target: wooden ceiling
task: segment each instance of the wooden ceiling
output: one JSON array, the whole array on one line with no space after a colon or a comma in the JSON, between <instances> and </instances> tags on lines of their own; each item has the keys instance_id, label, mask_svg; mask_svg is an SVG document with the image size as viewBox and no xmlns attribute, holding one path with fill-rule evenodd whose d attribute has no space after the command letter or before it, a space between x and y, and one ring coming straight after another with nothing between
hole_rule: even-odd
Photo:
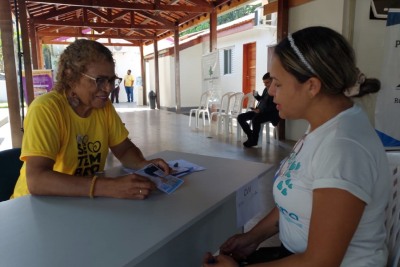
<instances>
[{"instance_id":1,"label":"wooden ceiling","mask_svg":"<svg viewBox=\"0 0 400 267\"><path fill-rule=\"evenodd\" d=\"M173 35L175 30L182 31L209 19L210 14L214 11L218 14L252 1L253 0L218 0L212 1L198 0L91 0L16 0L17 6L21 1L25 2L29 28L30 32L34 30L40 43L56 44L65 43L66 37L84 37L96 39L100 38L121 39L128 41L127 45L138 46L152 44L155 40L159 40ZM15 15L14 0L10 0L10 4ZM19 13L24 11L19 9Z\"/></svg>"}]
</instances>

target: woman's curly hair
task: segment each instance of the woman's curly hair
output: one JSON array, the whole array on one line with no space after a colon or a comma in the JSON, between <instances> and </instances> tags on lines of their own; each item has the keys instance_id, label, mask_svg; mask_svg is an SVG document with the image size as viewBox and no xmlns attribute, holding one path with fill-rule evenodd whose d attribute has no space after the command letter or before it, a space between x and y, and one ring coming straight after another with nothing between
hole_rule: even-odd
<instances>
[{"instance_id":1,"label":"woman's curly hair","mask_svg":"<svg viewBox=\"0 0 400 267\"><path fill-rule=\"evenodd\" d=\"M112 63L114 67L115 65L114 59L111 51L101 43L95 41L83 39L78 39L69 45L63 52L60 56L58 66L57 81L54 88L56 90L59 92L65 92L69 90L74 87L79 80L82 75L81 73L85 73L89 64L103 60Z\"/></svg>"}]
</instances>

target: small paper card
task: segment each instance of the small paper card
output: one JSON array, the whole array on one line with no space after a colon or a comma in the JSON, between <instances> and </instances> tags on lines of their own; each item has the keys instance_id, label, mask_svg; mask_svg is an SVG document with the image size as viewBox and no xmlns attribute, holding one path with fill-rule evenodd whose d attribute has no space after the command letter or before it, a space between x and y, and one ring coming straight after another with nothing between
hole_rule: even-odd
<instances>
[{"instance_id":1,"label":"small paper card","mask_svg":"<svg viewBox=\"0 0 400 267\"><path fill-rule=\"evenodd\" d=\"M155 183L158 189L168 194L169 194L175 191L183 182L183 180L177 177L170 175L166 175L164 171L157 166L153 164L149 164L143 168L135 172L135 173L143 176L148 178Z\"/></svg>"},{"instance_id":2,"label":"small paper card","mask_svg":"<svg viewBox=\"0 0 400 267\"><path fill-rule=\"evenodd\" d=\"M168 162L169 166L171 167L172 171L171 175L178 177L181 177L193 172L200 171L204 170L205 168L187 161L182 159L177 159L179 160L172 160Z\"/></svg>"},{"instance_id":3,"label":"small paper card","mask_svg":"<svg viewBox=\"0 0 400 267\"><path fill-rule=\"evenodd\" d=\"M254 179L248 183L241 188L236 192L236 201L237 223L237 227L243 227L245 223L246 223L257 214L261 211L261 204L260 206L261 200L259 190L259 179Z\"/></svg>"}]
</instances>

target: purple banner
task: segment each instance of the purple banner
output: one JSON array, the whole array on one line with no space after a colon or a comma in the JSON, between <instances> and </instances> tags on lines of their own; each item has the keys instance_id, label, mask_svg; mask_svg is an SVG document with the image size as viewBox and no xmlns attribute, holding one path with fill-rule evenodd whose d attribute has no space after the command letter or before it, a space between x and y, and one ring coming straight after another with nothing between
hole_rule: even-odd
<instances>
[{"instance_id":1,"label":"purple banner","mask_svg":"<svg viewBox=\"0 0 400 267\"><path fill-rule=\"evenodd\" d=\"M34 92L34 96L35 98L52 90L54 84L53 79L53 70L49 70L46 69L42 70L32 70ZM23 82L25 100L27 98L26 85L25 73L23 71Z\"/></svg>"}]
</instances>

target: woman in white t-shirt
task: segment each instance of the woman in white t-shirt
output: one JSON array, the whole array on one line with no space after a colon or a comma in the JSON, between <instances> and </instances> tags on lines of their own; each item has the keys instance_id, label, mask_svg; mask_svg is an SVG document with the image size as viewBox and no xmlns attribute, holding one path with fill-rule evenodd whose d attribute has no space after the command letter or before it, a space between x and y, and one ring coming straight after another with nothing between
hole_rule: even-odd
<instances>
[{"instance_id":1,"label":"woman in white t-shirt","mask_svg":"<svg viewBox=\"0 0 400 267\"><path fill-rule=\"evenodd\" d=\"M385 207L388 202L390 173L385 151L366 114L349 98L380 90L379 80L365 78L356 67L354 51L342 35L328 28L322 27L309 27L291 34L275 47L270 72L273 79L269 92L274 98L280 117L284 119L306 119L309 123L309 128L306 134L298 141L290 155L281 165L275 176L273 191L276 207L249 232L231 237L220 247L221 255L213 258L210 253L205 256L204 266L289 266L301 267L324 266L375 267L386 266L387 254L385 243ZM280 248L256 250L261 242L278 233L282 244Z\"/></svg>"}]
</instances>

